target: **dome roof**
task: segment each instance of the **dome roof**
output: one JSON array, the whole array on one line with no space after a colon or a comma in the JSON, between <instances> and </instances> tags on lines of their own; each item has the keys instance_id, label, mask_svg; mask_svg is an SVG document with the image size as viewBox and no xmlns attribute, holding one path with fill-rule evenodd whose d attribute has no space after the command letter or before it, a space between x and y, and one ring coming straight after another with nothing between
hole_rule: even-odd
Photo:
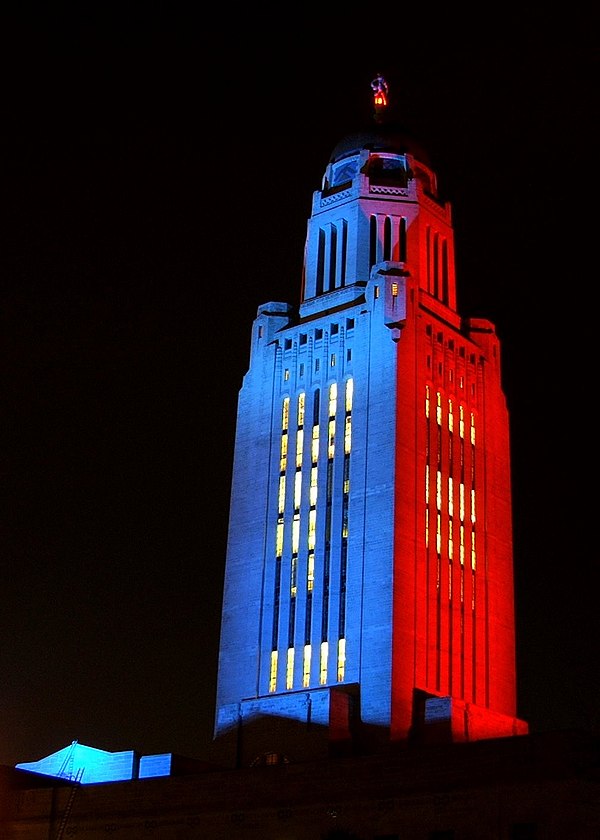
<instances>
[{"instance_id":1,"label":"dome roof","mask_svg":"<svg viewBox=\"0 0 600 840\"><path fill-rule=\"evenodd\" d=\"M426 166L431 166L429 156L420 143L399 125L381 123L367 126L363 129L346 135L337 143L331 154L329 162L333 163L341 159L364 149L377 152L393 152L401 154L409 153Z\"/></svg>"}]
</instances>

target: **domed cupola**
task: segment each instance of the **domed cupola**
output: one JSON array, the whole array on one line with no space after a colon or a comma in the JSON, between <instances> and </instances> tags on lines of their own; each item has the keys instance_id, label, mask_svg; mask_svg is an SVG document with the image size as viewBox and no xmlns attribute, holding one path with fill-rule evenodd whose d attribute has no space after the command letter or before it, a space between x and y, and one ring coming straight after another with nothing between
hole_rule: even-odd
<instances>
[{"instance_id":1,"label":"domed cupola","mask_svg":"<svg viewBox=\"0 0 600 840\"><path fill-rule=\"evenodd\" d=\"M352 180L360 173L367 176L374 183L379 183L383 186L406 186L415 177L426 182L425 189L435 194L435 182L428 153L416 138L400 124L390 119L387 100L387 82L379 75L370 83L374 93L375 112L373 122L343 136L332 150L323 180L323 191L334 190Z\"/></svg>"}]
</instances>

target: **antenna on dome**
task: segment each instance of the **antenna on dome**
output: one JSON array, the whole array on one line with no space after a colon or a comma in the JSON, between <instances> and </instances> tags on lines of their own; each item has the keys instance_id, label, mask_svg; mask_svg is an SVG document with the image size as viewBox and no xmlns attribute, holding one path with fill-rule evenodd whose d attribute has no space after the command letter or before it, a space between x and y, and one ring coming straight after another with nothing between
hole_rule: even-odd
<instances>
[{"instance_id":1,"label":"antenna on dome","mask_svg":"<svg viewBox=\"0 0 600 840\"><path fill-rule=\"evenodd\" d=\"M375 114L374 117L377 122L381 122L383 117L384 112L387 107L388 103L387 97L388 93L388 85L384 77L379 72L376 77L372 80L371 85L373 92Z\"/></svg>"}]
</instances>

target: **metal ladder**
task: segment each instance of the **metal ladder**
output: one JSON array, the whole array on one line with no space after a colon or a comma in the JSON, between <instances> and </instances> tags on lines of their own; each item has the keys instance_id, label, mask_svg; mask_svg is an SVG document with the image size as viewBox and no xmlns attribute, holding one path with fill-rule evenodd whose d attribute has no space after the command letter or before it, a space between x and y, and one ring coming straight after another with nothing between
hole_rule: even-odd
<instances>
[{"instance_id":1,"label":"metal ladder","mask_svg":"<svg viewBox=\"0 0 600 840\"><path fill-rule=\"evenodd\" d=\"M67 803L55 836L55 840L62 840L66 828L72 809L75 797L80 787L80 783L85 769L81 766L77 771L75 778L71 778L72 785Z\"/></svg>"}]
</instances>

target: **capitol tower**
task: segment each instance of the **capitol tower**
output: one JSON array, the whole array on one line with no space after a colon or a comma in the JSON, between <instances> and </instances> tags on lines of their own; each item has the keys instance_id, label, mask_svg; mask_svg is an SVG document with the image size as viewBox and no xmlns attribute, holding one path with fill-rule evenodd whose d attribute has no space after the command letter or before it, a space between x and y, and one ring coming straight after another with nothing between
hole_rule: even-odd
<instances>
[{"instance_id":1,"label":"capitol tower","mask_svg":"<svg viewBox=\"0 0 600 840\"><path fill-rule=\"evenodd\" d=\"M515 626L509 420L501 378L501 347L493 324L482 318L464 318L458 313L451 206L438 195L436 174L425 150L391 117L386 80L378 75L372 82L373 118L369 125L342 138L332 151L308 221L299 305L272 301L259 306L251 331L249 366L239 393L222 613L213 750L220 762L233 766L369 753L416 743L460 742L527 734L527 724L516 717Z\"/></svg>"}]
</instances>

